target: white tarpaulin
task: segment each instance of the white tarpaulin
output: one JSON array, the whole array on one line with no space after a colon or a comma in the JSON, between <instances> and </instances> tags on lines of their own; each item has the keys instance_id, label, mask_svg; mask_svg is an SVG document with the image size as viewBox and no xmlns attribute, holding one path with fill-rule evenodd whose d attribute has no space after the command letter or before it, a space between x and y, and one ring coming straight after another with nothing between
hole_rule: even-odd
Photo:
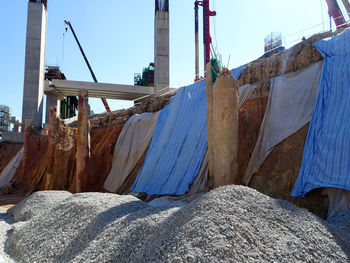
<instances>
[{"instance_id":1,"label":"white tarpaulin","mask_svg":"<svg viewBox=\"0 0 350 263\"><path fill-rule=\"evenodd\" d=\"M327 194L329 201L329 205L327 219L331 218L346 214L350 211L350 191L338 188L324 188L323 193Z\"/></svg>"},{"instance_id":2,"label":"white tarpaulin","mask_svg":"<svg viewBox=\"0 0 350 263\"><path fill-rule=\"evenodd\" d=\"M22 147L16 155L16 156L11 159L11 160L7 165L2 171L0 175L0 188L3 187L9 183L12 179L15 174L17 169L21 162L23 158L23 152L24 148Z\"/></svg>"},{"instance_id":3,"label":"white tarpaulin","mask_svg":"<svg viewBox=\"0 0 350 263\"><path fill-rule=\"evenodd\" d=\"M254 90L257 86L256 84L246 84L244 85L239 87L239 107L242 107L246 100L249 99L252 94Z\"/></svg>"},{"instance_id":4,"label":"white tarpaulin","mask_svg":"<svg viewBox=\"0 0 350 263\"><path fill-rule=\"evenodd\" d=\"M322 66L322 62L318 62L304 70L287 74L277 77L272 80L269 98L264 116L256 144L243 179L243 183L248 185L253 174L257 172L260 166L272 150L273 147L301 128L309 122L310 122L316 101L320 77Z\"/></svg>"},{"instance_id":5,"label":"white tarpaulin","mask_svg":"<svg viewBox=\"0 0 350 263\"><path fill-rule=\"evenodd\" d=\"M117 192L120 187L138 162L146 150L150 142L159 116L159 112L154 113L146 113L133 115L127 122L123 128L118 138L115 148L112 167L110 172L104 184L105 189L110 192Z\"/></svg>"}]
</instances>

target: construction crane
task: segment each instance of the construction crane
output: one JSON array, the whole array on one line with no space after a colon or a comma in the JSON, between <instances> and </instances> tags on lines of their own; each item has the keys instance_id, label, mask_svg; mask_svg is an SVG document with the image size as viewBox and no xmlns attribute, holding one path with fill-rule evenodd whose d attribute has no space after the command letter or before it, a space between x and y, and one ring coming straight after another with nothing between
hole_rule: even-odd
<instances>
[{"instance_id":1,"label":"construction crane","mask_svg":"<svg viewBox=\"0 0 350 263\"><path fill-rule=\"evenodd\" d=\"M71 30L76 41L83 57L87 65L93 79L95 83L98 83L97 79L93 71L82 47L79 41L71 24L70 21L65 20L64 23L68 25ZM107 102L105 98L101 98L102 101L104 105L107 112L109 112L111 111Z\"/></svg>"},{"instance_id":2,"label":"construction crane","mask_svg":"<svg viewBox=\"0 0 350 263\"><path fill-rule=\"evenodd\" d=\"M200 79L199 78L199 56L198 49L199 51L198 42L198 12L199 6L203 6L203 31L204 53L204 73L206 70L206 66L209 61L210 61L211 47L210 47L212 40L210 34L210 17L212 16L216 16L216 12L215 11L211 11L209 7L209 0L204 0L202 1L195 1L195 27L196 49L196 80Z\"/></svg>"}]
</instances>

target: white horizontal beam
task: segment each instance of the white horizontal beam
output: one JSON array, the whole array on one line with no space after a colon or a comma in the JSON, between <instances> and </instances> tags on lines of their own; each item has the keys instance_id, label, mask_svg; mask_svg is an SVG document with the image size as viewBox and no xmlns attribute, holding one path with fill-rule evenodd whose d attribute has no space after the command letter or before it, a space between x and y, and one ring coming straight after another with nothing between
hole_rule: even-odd
<instances>
[{"instance_id":1,"label":"white horizontal beam","mask_svg":"<svg viewBox=\"0 0 350 263\"><path fill-rule=\"evenodd\" d=\"M154 87L141 86L137 86L118 84L97 83L91 82L74 81L62 80L51 80L49 85L45 85L45 94L61 94L64 96L78 96L79 90L88 90L88 97L105 98L112 99L131 100L135 100L141 97L152 95L154 91Z\"/></svg>"}]
</instances>

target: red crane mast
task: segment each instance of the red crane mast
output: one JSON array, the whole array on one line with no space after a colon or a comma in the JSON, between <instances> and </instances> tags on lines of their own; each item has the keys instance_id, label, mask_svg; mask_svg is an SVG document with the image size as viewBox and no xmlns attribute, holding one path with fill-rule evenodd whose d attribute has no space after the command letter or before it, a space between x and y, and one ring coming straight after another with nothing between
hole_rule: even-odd
<instances>
[{"instance_id":1,"label":"red crane mast","mask_svg":"<svg viewBox=\"0 0 350 263\"><path fill-rule=\"evenodd\" d=\"M209 7L209 0L205 0L201 1L195 1L195 29L196 39L198 39L198 6L202 6L203 8L203 31L204 53L204 73L206 70L206 64L210 61L211 47L210 47L212 40L210 34L210 17L216 15L216 11L211 11ZM197 67L196 68L196 78L198 81L198 76ZM196 55L196 65L198 65L198 58ZM198 48L196 45L196 50L198 50Z\"/></svg>"},{"instance_id":2,"label":"red crane mast","mask_svg":"<svg viewBox=\"0 0 350 263\"><path fill-rule=\"evenodd\" d=\"M341 10L337 2L337 0L326 0L328 7L328 12L331 17L333 17L333 19L337 29L342 27L344 28L348 27L348 25L345 20Z\"/></svg>"}]
</instances>

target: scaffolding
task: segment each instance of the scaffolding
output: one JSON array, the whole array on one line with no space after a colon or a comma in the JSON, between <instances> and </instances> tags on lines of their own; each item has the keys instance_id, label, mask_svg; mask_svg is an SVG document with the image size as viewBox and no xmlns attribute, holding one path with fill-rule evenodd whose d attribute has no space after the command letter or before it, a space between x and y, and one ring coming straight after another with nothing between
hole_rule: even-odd
<instances>
[{"instance_id":1,"label":"scaffolding","mask_svg":"<svg viewBox=\"0 0 350 263\"><path fill-rule=\"evenodd\" d=\"M75 116L78 109L78 101L77 97L73 96L67 96L65 99L60 101L60 116L62 119L71 118ZM45 79L48 80L60 79L65 80L66 76L61 71L59 67L57 66L46 66L45 71Z\"/></svg>"},{"instance_id":2,"label":"scaffolding","mask_svg":"<svg viewBox=\"0 0 350 263\"><path fill-rule=\"evenodd\" d=\"M266 38L265 36L264 43L264 51L265 53L270 52L270 51L278 48L282 46L282 34L279 32L271 32Z\"/></svg>"},{"instance_id":3,"label":"scaffolding","mask_svg":"<svg viewBox=\"0 0 350 263\"><path fill-rule=\"evenodd\" d=\"M10 107L5 105L0 105L0 133L4 132L8 132L11 123L10 114Z\"/></svg>"}]
</instances>

